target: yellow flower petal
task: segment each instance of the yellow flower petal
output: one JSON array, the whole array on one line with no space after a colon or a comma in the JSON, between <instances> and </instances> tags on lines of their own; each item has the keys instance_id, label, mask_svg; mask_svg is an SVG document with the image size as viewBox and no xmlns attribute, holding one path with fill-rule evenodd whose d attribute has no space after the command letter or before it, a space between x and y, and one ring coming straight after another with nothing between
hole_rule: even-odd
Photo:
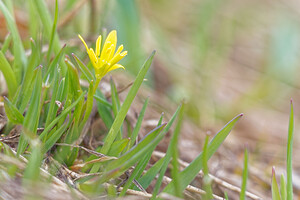
<instances>
[{"instance_id":1,"label":"yellow flower petal","mask_svg":"<svg viewBox=\"0 0 300 200\"><path fill-rule=\"evenodd\" d=\"M93 49L91 47L88 51L88 54L92 63L95 69L96 68L97 68L98 59L97 58L95 54Z\"/></svg>"},{"instance_id":2,"label":"yellow flower petal","mask_svg":"<svg viewBox=\"0 0 300 200\"><path fill-rule=\"evenodd\" d=\"M111 59L109 64L112 66L114 65L127 55L127 51L123 51L125 52L120 53L122 54L118 53L120 54L115 54L115 56Z\"/></svg>"},{"instance_id":3,"label":"yellow flower petal","mask_svg":"<svg viewBox=\"0 0 300 200\"><path fill-rule=\"evenodd\" d=\"M123 49L123 45L120 45L117 50L115 54L117 54L121 53L121 52Z\"/></svg>"},{"instance_id":4,"label":"yellow flower petal","mask_svg":"<svg viewBox=\"0 0 300 200\"><path fill-rule=\"evenodd\" d=\"M96 53L95 51L96 54L97 59L100 55L101 46L101 42L102 38L101 35L97 38L96 45Z\"/></svg>"},{"instance_id":5,"label":"yellow flower petal","mask_svg":"<svg viewBox=\"0 0 300 200\"><path fill-rule=\"evenodd\" d=\"M111 51L114 53L117 41L117 34L115 30L114 30L110 32L107 37L104 43L103 49L100 57L101 60L104 60L104 58L107 58L107 53L108 49L112 47ZM113 45L115 46L112 46Z\"/></svg>"},{"instance_id":6,"label":"yellow flower petal","mask_svg":"<svg viewBox=\"0 0 300 200\"><path fill-rule=\"evenodd\" d=\"M88 53L89 49L86 43L82 37L83 36L79 35L78 36L85 46Z\"/></svg>"},{"instance_id":7,"label":"yellow flower petal","mask_svg":"<svg viewBox=\"0 0 300 200\"><path fill-rule=\"evenodd\" d=\"M125 69L124 66L123 66L120 64L116 64L114 65L108 69L109 70L105 73L107 73L113 70L118 69L120 68Z\"/></svg>"}]
</instances>

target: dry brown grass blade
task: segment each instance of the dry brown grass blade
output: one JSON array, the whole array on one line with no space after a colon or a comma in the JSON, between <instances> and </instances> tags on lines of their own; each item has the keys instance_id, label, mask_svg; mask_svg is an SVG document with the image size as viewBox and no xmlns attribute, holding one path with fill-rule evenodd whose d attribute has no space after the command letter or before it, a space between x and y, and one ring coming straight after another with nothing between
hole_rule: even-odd
<instances>
[{"instance_id":1,"label":"dry brown grass blade","mask_svg":"<svg viewBox=\"0 0 300 200\"><path fill-rule=\"evenodd\" d=\"M129 84L119 89L117 89L117 93L119 94L123 92L127 89L133 85L133 82L130 82ZM106 96L106 98L110 98L111 97L111 93L108 93Z\"/></svg>"},{"instance_id":2,"label":"dry brown grass blade","mask_svg":"<svg viewBox=\"0 0 300 200\"><path fill-rule=\"evenodd\" d=\"M131 195L135 195L146 198L151 198L152 196L151 194L139 191L128 189L126 192L126 194ZM111 184L105 183L104 182L104 186L108 188L110 185L111 187ZM120 193L123 189L123 187L120 187L116 189L119 191Z\"/></svg>"},{"instance_id":3,"label":"dry brown grass blade","mask_svg":"<svg viewBox=\"0 0 300 200\"><path fill-rule=\"evenodd\" d=\"M86 0L82 0L78 2L71 11L64 16L63 16L62 20L59 21L57 27L58 30L63 27L67 24L72 21L73 17L76 16L77 13L81 10L83 5L88 1Z\"/></svg>"}]
</instances>

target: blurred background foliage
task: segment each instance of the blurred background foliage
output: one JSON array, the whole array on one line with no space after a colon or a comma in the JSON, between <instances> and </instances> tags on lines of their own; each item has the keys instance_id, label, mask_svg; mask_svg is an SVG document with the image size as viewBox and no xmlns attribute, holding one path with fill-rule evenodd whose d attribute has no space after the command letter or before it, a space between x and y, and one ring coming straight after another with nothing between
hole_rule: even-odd
<instances>
[{"instance_id":1,"label":"blurred background foliage","mask_svg":"<svg viewBox=\"0 0 300 200\"><path fill-rule=\"evenodd\" d=\"M269 136L262 136L263 133L273 132L271 137L285 138L282 132L287 128L289 98L294 97L296 110L299 97L299 66L300 24L299 19L300 5L299 1L268 1L248 0L244 1L234 0L194 0L178 1L156 0L148 1L126 0L65 0L59 2L58 31L60 39L69 45L65 53L74 52L81 57L86 56L84 51L79 52L77 47L82 45L76 35L81 34L88 39L88 43L93 45L92 41L100 34L104 34L113 29L118 30L118 43L124 45L129 54L122 62L128 72L135 76L145 57L154 49L158 51L148 78L148 85L154 88L158 93L165 94L173 101L177 103L183 98L187 99L187 114L196 124L205 129L209 129L219 122L223 124L238 113L243 112L247 115L247 122L241 122L240 127L253 127L244 133L255 133L251 137L268 140ZM45 33L38 18L34 24L28 24L29 18L35 18L37 10L32 9L33 0L24 5L24 1L14 0L14 11L19 29L25 42L29 46L29 37L37 38L41 36L46 44L47 34L38 35L37 29ZM3 16L1 16L0 31L1 41L6 36L5 25ZM53 17L55 0L47 0L50 13ZM3 1L9 6L10 0Z\"/></svg>"}]
</instances>

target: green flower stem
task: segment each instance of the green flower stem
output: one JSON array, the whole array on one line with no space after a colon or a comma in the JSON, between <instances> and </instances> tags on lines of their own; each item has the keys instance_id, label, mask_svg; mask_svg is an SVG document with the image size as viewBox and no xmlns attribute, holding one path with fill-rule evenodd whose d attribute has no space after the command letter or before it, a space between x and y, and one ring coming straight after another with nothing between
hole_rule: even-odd
<instances>
[{"instance_id":1,"label":"green flower stem","mask_svg":"<svg viewBox=\"0 0 300 200\"><path fill-rule=\"evenodd\" d=\"M97 89L100 82L102 78L100 78L96 77L96 80L93 91L93 95L95 95Z\"/></svg>"}]
</instances>

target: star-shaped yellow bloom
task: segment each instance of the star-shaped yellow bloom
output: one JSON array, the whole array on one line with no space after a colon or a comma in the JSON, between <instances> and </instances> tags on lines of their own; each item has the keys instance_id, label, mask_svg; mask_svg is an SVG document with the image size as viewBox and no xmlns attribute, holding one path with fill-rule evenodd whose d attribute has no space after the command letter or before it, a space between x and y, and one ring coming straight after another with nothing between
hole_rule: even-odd
<instances>
[{"instance_id":1,"label":"star-shaped yellow bloom","mask_svg":"<svg viewBox=\"0 0 300 200\"><path fill-rule=\"evenodd\" d=\"M102 51L101 50L101 41L102 39L101 34L98 38L96 42L96 46L95 51L91 48L89 48L83 38L79 35L78 36L81 40L85 46L90 59L92 63L95 70L96 76L98 80L105 76L108 72L116 69L121 68L125 69L122 65L118 64L117 63L123 58L127 55L127 51L122 52L123 48L123 44L119 46L116 52L115 53L117 41L117 32L113 29L108 35L104 43Z\"/></svg>"}]
</instances>

